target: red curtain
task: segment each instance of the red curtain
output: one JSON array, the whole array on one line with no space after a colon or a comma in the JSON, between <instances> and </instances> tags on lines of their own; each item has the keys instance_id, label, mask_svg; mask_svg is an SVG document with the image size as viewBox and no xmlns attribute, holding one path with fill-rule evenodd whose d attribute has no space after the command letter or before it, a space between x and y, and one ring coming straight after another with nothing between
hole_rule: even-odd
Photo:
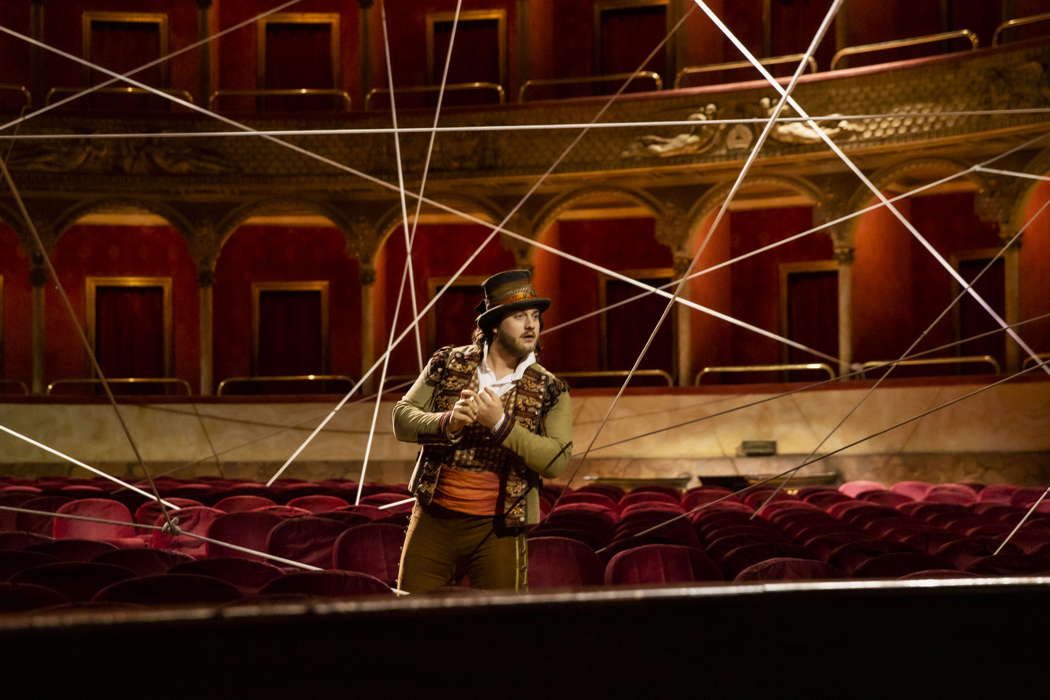
<instances>
[{"instance_id":1,"label":"red curtain","mask_svg":"<svg viewBox=\"0 0 1050 700\"><path fill-rule=\"evenodd\" d=\"M973 298L969 293L959 300L958 309L959 318L958 331L958 339L968 338L985 332L1000 329L999 325ZM1003 262L1001 257L989 270L982 275L973 288L1002 318L1005 314L1005 283ZM1005 360L1006 334L1001 332L980 339L961 344L956 352L960 355L990 355L996 358L1002 367ZM987 259L960 260L959 273L966 280L973 280L988 263ZM967 365L960 368L961 373L987 373L991 371L987 365Z\"/></svg>"},{"instance_id":2,"label":"red curtain","mask_svg":"<svg viewBox=\"0 0 1050 700\"><path fill-rule=\"evenodd\" d=\"M263 290L259 296L258 361L254 374L265 376L284 375L325 374L322 331L322 315L321 292L308 290Z\"/></svg>"},{"instance_id":3,"label":"red curtain","mask_svg":"<svg viewBox=\"0 0 1050 700\"><path fill-rule=\"evenodd\" d=\"M667 298L653 294L605 313L606 334L605 341L605 370L629 370L632 366L667 304ZM674 376L676 352L674 337L675 309L662 324L639 369L662 369ZM620 280L610 279L606 282L606 300L609 305L637 295L644 290ZM644 283L654 286L661 286L669 282L669 277L641 278ZM632 380L632 385L653 383L653 381Z\"/></svg>"},{"instance_id":4,"label":"red curtain","mask_svg":"<svg viewBox=\"0 0 1050 700\"><path fill-rule=\"evenodd\" d=\"M787 316L788 326L785 330L789 339L833 356L838 356L838 289L837 270L789 273L787 284ZM788 346L788 363L808 363L825 361L810 353ZM789 373L788 381L798 381L812 378L812 374Z\"/></svg>"},{"instance_id":5,"label":"red curtain","mask_svg":"<svg viewBox=\"0 0 1050 700\"><path fill-rule=\"evenodd\" d=\"M107 377L165 377L164 356L164 324L163 291L162 287L136 287L109 286L96 288L95 309L95 350L99 363Z\"/></svg>"}]
</instances>

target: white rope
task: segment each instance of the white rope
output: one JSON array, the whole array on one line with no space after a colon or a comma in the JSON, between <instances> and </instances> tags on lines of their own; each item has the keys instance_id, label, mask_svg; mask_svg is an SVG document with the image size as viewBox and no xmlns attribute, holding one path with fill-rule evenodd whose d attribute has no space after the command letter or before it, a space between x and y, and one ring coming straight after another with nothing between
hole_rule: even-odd
<instances>
[{"instance_id":1,"label":"white rope","mask_svg":"<svg viewBox=\"0 0 1050 700\"><path fill-rule=\"evenodd\" d=\"M378 506L378 510L385 510L399 506L414 502L417 499L414 497L410 497L405 499L394 502L389 503Z\"/></svg>"},{"instance_id":2,"label":"white rope","mask_svg":"<svg viewBox=\"0 0 1050 700\"><path fill-rule=\"evenodd\" d=\"M136 74L163 63L177 56L209 43L243 27L256 24L258 20L283 10L303 0L291 0L280 5L188 45L184 47L136 68L122 75L114 76L107 80L96 85L88 87L81 91L4 124L0 125L0 131L10 128L49 111L109 86L123 79Z\"/></svg>"},{"instance_id":3,"label":"white rope","mask_svg":"<svg viewBox=\"0 0 1050 700\"><path fill-rule=\"evenodd\" d=\"M960 285L965 286L966 282L958 272L900 212L864 174L857 166L817 124L807 122L833 152L889 210L894 216L934 258ZM762 75L778 94L785 95L785 91L779 83L716 15L707 6L703 0L693 0L697 5L738 49L741 53ZM973 288L968 288L968 293L988 314L1032 358L1038 362L1039 357L1012 328L1008 328L1006 323ZM788 102L800 116L807 117L808 113L789 95ZM1050 368L1043 367L1044 371L1050 376Z\"/></svg>"},{"instance_id":4,"label":"white rope","mask_svg":"<svg viewBox=\"0 0 1050 700\"><path fill-rule=\"evenodd\" d=\"M54 448L48 446L30 437L1 424L0 431L10 435L84 469L133 491L153 501L159 502L169 508L177 510L178 506L163 500L157 495L152 495L120 479L97 468L87 464Z\"/></svg>"},{"instance_id":5,"label":"white rope","mask_svg":"<svg viewBox=\"0 0 1050 700\"><path fill-rule=\"evenodd\" d=\"M32 133L12 135L0 134L0 140L56 140L212 138L227 137L292 136L296 137L366 135L451 133L574 130L587 127L587 123L571 122L538 124L500 124L433 127L383 127L296 129L261 129L250 131L224 131L106 132L81 134L71 133ZM915 118L985 116L1001 116L1050 113L1050 108L1018 108L1014 109L929 112L902 112L846 115L842 114L812 115L808 118L802 117L780 116L775 120L779 124L831 121L856 121L891 118ZM593 129L612 129L749 125L766 124L769 118L737 118L697 120L668 120L621 122L605 122L594 124Z\"/></svg>"},{"instance_id":6,"label":"white rope","mask_svg":"<svg viewBox=\"0 0 1050 700\"><path fill-rule=\"evenodd\" d=\"M1042 176L1029 173L1014 171L987 168L985 167L976 167L978 171L987 173L1042 181L1046 181L1050 182L1050 176Z\"/></svg>"}]
</instances>

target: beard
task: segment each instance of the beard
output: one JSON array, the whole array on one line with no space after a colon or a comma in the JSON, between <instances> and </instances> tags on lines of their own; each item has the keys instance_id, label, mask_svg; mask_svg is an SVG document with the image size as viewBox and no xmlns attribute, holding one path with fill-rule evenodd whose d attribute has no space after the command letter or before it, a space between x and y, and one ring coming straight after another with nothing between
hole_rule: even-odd
<instances>
[{"instance_id":1,"label":"beard","mask_svg":"<svg viewBox=\"0 0 1050 700\"><path fill-rule=\"evenodd\" d=\"M521 359L536 349L536 341L527 344L519 338L510 337L503 333L496 333L495 341L506 354Z\"/></svg>"}]
</instances>

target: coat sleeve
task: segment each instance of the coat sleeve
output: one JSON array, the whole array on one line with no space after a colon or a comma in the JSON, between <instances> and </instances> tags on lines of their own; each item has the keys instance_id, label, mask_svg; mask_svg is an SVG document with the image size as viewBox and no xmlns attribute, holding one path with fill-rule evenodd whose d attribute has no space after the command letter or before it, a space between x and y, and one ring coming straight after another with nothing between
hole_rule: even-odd
<instances>
[{"instance_id":1,"label":"coat sleeve","mask_svg":"<svg viewBox=\"0 0 1050 700\"><path fill-rule=\"evenodd\" d=\"M572 415L570 399L568 391L563 391L545 417L546 435L535 434L515 422L505 434L502 445L519 455L528 467L544 478L553 478L559 476L566 468L570 460L572 448Z\"/></svg>"},{"instance_id":2,"label":"coat sleeve","mask_svg":"<svg viewBox=\"0 0 1050 700\"><path fill-rule=\"evenodd\" d=\"M442 443L448 444L453 441L447 430L452 411L438 412L433 410L436 383L433 378L440 375L440 371L434 364L440 362L439 354L435 354L409 390L393 407L393 427L395 437L401 441L423 444Z\"/></svg>"}]
</instances>

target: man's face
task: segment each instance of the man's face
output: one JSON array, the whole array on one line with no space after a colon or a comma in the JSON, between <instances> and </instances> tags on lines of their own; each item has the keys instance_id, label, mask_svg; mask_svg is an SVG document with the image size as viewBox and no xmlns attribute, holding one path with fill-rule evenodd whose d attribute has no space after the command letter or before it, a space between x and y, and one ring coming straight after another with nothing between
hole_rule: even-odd
<instances>
[{"instance_id":1,"label":"man's face","mask_svg":"<svg viewBox=\"0 0 1050 700\"><path fill-rule=\"evenodd\" d=\"M512 312L506 316L496 328L495 339L507 353L515 357L522 357L535 350L540 330L540 311L536 309L525 309Z\"/></svg>"}]
</instances>

